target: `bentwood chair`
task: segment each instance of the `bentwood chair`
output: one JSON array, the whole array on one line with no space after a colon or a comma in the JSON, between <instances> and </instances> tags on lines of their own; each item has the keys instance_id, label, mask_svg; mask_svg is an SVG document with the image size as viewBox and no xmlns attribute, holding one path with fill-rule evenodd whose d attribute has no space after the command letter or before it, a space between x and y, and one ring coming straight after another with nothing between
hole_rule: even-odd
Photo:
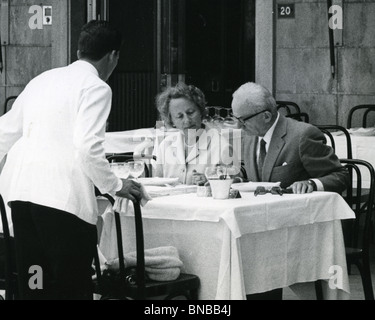
<instances>
[{"instance_id":1,"label":"bentwood chair","mask_svg":"<svg viewBox=\"0 0 375 320\"><path fill-rule=\"evenodd\" d=\"M373 208L375 192L375 174L374 169L371 164L364 160L352 159L340 159L341 163L348 168L350 175L350 181L344 199L353 210L356 218L352 220L343 220L342 223L345 246L346 258L349 276L351 273L351 266L355 265L359 270L364 291L365 300L374 300L374 294L372 284L370 265L370 249L371 235L374 217L373 216ZM363 172L370 174L370 185L369 192L365 197L362 193L363 189ZM323 300L323 295L321 281L319 280L315 282L316 295L318 300Z\"/></svg>"},{"instance_id":2,"label":"bentwood chair","mask_svg":"<svg viewBox=\"0 0 375 320\"><path fill-rule=\"evenodd\" d=\"M10 97L6 98L5 103L4 101L3 114L4 114L8 112L10 108L8 105L11 101L16 99L19 96L8 96Z\"/></svg>"},{"instance_id":3,"label":"bentwood chair","mask_svg":"<svg viewBox=\"0 0 375 320\"><path fill-rule=\"evenodd\" d=\"M115 274L111 273L102 274L99 264L98 255L95 259L95 267L97 276L95 293L101 295L103 300L113 299L126 300L131 299L144 300L147 298L165 296L165 300L171 299L182 296L192 300L197 300L200 281L196 275L186 274L181 274L175 281L155 281L147 279L145 268L144 245L144 239L142 217L141 208L139 202L133 202L136 236L136 240L137 264L134 271L125 269L120 214L116 211L114 212L116 229L117 243L119 262L119 272ZM113 206L115 201L112 196L106 194L102 196L107 198Z\"/></svg>"},{"instance_id":4,"label":"bentwood chair","mask_svg":"<svg viewBox=\"0 0 375 320\"><path fill-rule=\"evenodd\" d=\"M294 119L298 121L302 121L308 123L309 123L309 116L306 112L302 112L300 108L297 103L289 101L276 101L278 111L285 110L285 116Z\"/></svg>"},{"instance_id":5,"label":"bentwood chair","mask_svg":"<svg viewBox=\"0 0 375 320\"><path fill-rule=\"evenodd\" d=\"M367 118L370 112L371 112L375 111L375 104L365 104L363 105L359 105L355 106L351 109L350 109L347 120L347 127L348 129L352 128L352 122L354 117L354 113L357 114L359 113L358 109L364 111L362 115L362 127L365 128L367 127Z\"/></svg>"},{"instance_id":6,"label":"bentwood chair","mask_svg":"<svg viewBox=\"0 0 375 320\"><path fill-rule=\"evenodd\" d=\"M309 123L310 119L309 121L309 116L308 114L304 112L299 112L301 113L295 113L287 114L286 117L294 119L298 121L300 121L304 122Z\"/></svg>"},{"instance_id":7,"label":"bentwood chair","mask_svg":"<svg viewBox=\"0 0 375 320\"><path fill-rule=\"evenodd\" d=\"M346 250L346 256L349 273L351 269L351 265L357 266L361 276L365 298L367 300L374 300L374 294L372 285L370 265L370 248L374 219L373 210L375 191L375 174L373 166L367 161L355 159L341 159L340 162L348 168L351 180L348 187L345 199L356 215L356 219L343 221L343 228ZM364 173L368 174L370 178L370 186L363 186L363 177Z\"/></svg>"},{"instance_id":8,"label":"bentwood chair","mask_svg":"<svg viewBox=\"0 0 375 320\"><path fill-rule=\"evenodd\" d=\"M297 103L289 101L276 101L278 111L279 110L285 109L286 110L286 114L301 113L301 110ZM294 109L293 111L291 110Z\"/></svg>"},{"instance_id":9,"label":"bentwood chair","mask_svg":"<svg viewBox=\"0 0 375 320\"><path fill-rule=\"evenodd\" d=\"M336 151L336 146L334 138L332 132L340 132L340 131L344 134L346 141L346 150L347 154L346 158L348 159L352 159L353 158L352 153L352 148L351 137L349 131L345 128L341 126L337 125L316 125L321 131L329 137L332 148Z\"/></svg>"},{"instance_id":10,"label":"bentwood chair","mask_svg":"<svg viewBox=\"0 0 375 320\"><path fill-rule=\"evenodd\" d=\"M4 264L4 276L0 275L0 289L5 291L5 300L13 300L17 298L17 275L15 271L15 260L13 246L13 239L10 235L9 229L9 225L7 219L4 202L2 197L0 194L0 212L3 228L3 232L0 236L4 244L4 262L0 258L0 263Z\"/></svg>"}]
</instances>

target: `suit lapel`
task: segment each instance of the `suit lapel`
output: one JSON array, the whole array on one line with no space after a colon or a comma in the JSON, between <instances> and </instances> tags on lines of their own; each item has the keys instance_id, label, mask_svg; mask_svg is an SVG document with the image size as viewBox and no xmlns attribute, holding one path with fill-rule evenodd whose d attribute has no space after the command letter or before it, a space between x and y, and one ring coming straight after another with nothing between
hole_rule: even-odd
<instances>
[{"instance_id":1,"label":"suit lapel","mask_svg":"<svg viewBox=\"0 0 375 320\"><path fill-rule=\"evenodd\" d=\"M287 121L285 117L280 115L279 121L278 122L273 133L271 140L265 160L263 168L263 177L262 181L269 181L272 173L272 170L279 155L285 144L284 136L286 135L287 125Z\"/></svg>"}]
</instances>

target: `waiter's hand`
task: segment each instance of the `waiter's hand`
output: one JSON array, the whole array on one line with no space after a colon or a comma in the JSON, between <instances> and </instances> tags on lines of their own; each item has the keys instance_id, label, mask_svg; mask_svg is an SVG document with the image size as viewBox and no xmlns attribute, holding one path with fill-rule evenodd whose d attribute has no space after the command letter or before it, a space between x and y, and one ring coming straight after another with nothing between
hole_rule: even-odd
<instances>
[{"instance_id":1,"label":"waiter's hand","mask_svg":"<svg viewBox=\"0 0 375 320\"><path fill-rule=\"evenodd\" d=\"M141 186L138 182L131 180L125 179L121 179L123 183L122 189L116 193L116 196L127 198L132 201L139 200L141 199L142 194L141 190Z\"/></svg>"},{"instance_id":2,"label":"waiter's hand","mask_svg":"<svg viewBox=\"0 0 375 320\"><path fill-rule=\"evenodd\" d=\"M292 189L294 194L300 194L311 193L314 191L314 187L313 186L308 180L304 181L300 181L294 182L291 186L287 187Z\"/></svg>"}]
</instances>

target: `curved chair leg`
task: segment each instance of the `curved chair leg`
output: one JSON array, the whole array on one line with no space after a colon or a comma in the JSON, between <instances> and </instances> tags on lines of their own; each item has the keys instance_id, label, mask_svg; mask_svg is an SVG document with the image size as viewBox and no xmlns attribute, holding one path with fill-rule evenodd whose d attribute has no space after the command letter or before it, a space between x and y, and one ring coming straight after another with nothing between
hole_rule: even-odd
<instances>
[{"instance_id":1,"label":"curved chair leg","mask_svg":"<svg viewBox=\"0 0 375 320\"><path fill-rule=\"evenodd\" d=\"M369 261L364 261L362 266L363 268L361 275L364 292L365 298L365 300L374 300L374 294L372 285L371 274L370 265Z\"/></svg>"},{"instance_id":2,"label":"curved chair leg","mask_svg":"<svg viewBox=\"0 0 375 320\"><path fill-rule=\"evenodd\" d=\"M190 296L191 300L198 300L198 289L195 289L190 291Z\"/></svg>"},{"instance_id":3,"label":"curved chair leg","mask_svg":"<svg viewBox=\"0 0 375 320\"><path fill-rule=\"evenodd\" d=\"M323 293L322 284L321 280L317 280L316 282L315 280L315 286L316 296L317 300L323 300Z\"/></svg>"}]
</instances>

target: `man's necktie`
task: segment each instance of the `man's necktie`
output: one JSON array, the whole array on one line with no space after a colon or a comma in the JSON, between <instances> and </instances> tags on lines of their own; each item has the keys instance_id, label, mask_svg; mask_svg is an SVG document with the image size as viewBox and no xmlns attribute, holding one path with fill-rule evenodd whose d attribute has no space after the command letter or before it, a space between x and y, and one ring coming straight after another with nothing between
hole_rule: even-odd
<instances>
[{"instance_id":1,"label":"man's necktie","mask_svg":"<svg viewBox=\"0 0 375 320\"><path fill-rule=\"evenodd\" d=\"M266 155L266 143L262 138L260 141L260 151L258 161L258 175L261 182L262 180L262 171L264 162Z\"/></svg>"}]
</instances>

